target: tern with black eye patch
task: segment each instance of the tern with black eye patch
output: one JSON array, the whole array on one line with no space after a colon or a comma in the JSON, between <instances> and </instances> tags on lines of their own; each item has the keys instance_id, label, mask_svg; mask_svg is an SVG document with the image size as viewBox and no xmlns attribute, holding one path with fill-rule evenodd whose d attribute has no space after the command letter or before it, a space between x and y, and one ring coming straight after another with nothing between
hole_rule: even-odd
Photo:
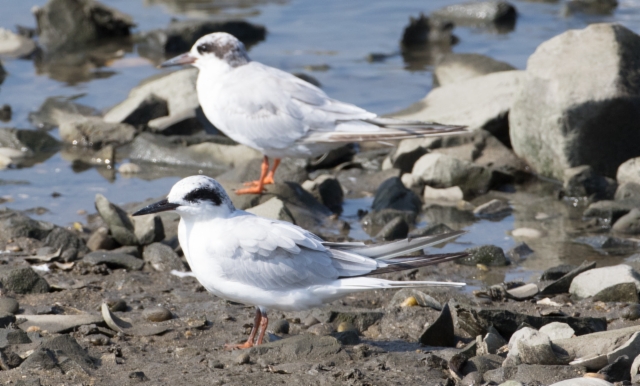
<instances>
[{"instance_id":1,"label":"tern with black eye patch","mask_svg":"<svg viewBox=\"0 0 640 386\"><path fill-rule=\"evenodd\" d=\"M454 260L466 256L466 252L439 254L413 254L431 245L443 243L465 233L458 230L447 234L402 240L386 244L341 243L325 242L317 236L291 223L263 218L235 208L221 185L213 179L205 176L191 176L174 184L166 200L148 206L133 214L134 216L167 210L171 206L180 216L178 235L180 244L191 269L200 283L210 292L222 298L256 307L255 321L248 340L241 344L225 345L227 349L248 348L262 343L268 324L267 310L296 311L317 307L353 293L386 288L407 288L430 286L462 287L465 283L426 281L394 281L371 277L377 274L417 268Z\"/></svg>"},{"instance_id":2,"label":"tern with black eye patch","mask_svg":"<svg viewBox=\"0 0 640 386\"><path fill-rule=\"evenodd\" d=\"M195 43L190 52L163 63L163 67L190 63L200 69L196 85L199 101L207 118L213 125L235 141L258 150L264 155L259 179L245 184L247 188L237 190L236 194L263 193L265 185L274 183L274 175L282 157L307 158L319 156L346 143L368 141L389 141L410 138L459 134L466 132L462 126L384 118L353 105L330 98L319 88L299 78L281 70L250 60L242 43L232 35L220 31L202 37ZM270 170L269 157L275 158Z\"/></svg>"}]
</instances>

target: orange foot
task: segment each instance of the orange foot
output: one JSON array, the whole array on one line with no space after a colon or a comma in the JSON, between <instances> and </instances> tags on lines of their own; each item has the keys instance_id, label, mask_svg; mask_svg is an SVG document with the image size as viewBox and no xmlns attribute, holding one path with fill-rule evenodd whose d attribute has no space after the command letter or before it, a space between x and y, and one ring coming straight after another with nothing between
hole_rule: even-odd
<instances>
[{"instance_id":1,"label":"orange foot","mask_svg":"<svg viewBox=\"0 0 640 386\"><path fill-rule=\"evenodd\" d=\"M272 174L270 174L266 176L263 182L263 185L267 185L274 184L275 182ZM253 181L246 182L245 181L244 186L257 186L260 184L260 180L255 180Z\"/></svg>"},{"instance_id":2,"label":"orange foot","mask_svg":"<svg viewBox=\"0 0 640 386\"><path fill-rule=\"evenodd\" d=\"M262 194L265 190L263 185L257 184L255 185L250 186L252 187L235 190L235 194L239 195L250 194Z\"/></svg>"},{"instance_id":3,"label":"orange foot","mask_svg":"<svg viewBox=\"0 0 640 386\"><path fill-rule=\"evenodd\" d=\"M254 343L249 341L246 342L242 344L225 344L224 346L224 350L231 351L231 350L244 349L250 348L254 346Z\"/></svg>"}]
</instances>

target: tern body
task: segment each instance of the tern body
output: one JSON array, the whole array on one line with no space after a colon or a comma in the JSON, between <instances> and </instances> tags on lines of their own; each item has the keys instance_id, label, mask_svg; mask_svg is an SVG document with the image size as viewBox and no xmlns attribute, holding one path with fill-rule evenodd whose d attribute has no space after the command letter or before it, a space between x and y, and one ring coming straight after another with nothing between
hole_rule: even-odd
<instances>
[{"instance_id":1,"label":"tern body","mask_svg":"<svg viewBox=\"0 0 640 386\"><path fill-rule=\"evenodd\" d=\"M465 283L418 281L393 281L368 276L377 274L417 268L463 257L466 253L413 256L407 255L426 246L452 239L463 232L398 241L390 244L369 246L359 243L327 243L312 233L291 223L263 218L235 208L224 190L214 179L203 176L193 176L181 180L174 186L166 199L142 209L133 215L140 215L175 209L180 215L179 240L186 258L198 281L210 292L222 298L257 307L255 330L260 325L261 333L256 344L261 343L268 319L265 312L270 309L289 311L314 308L352 293L385 288L440 286L460 287ZM256 331L252 331L251 339L241 347L251 347Z\"/></svg>"},{"instance_id":2,"label":"tern body","mask_svg":"<svg viewBox=\"0 0 640 386\"><path fill-rule=\"evenodd\" d=\"M417 137L436 136L464 133L464 127L458 126L385 118L356 106L333 99L317 87L284 71L250 60L242 43L230 34L218 32L204 36L195 43L190 52L165 62L163 66L191 64L199 68L197 83L198 99L208 120L226 135L238 142L262 152L265 158L260 180L244 193L261 193L265 183L273 183L273 175L282 157L305 158L318 156L345 143L367 141L386 141ZM269 172L268 157L275 158L274 168Z\"/></svg>"}]
</instances>

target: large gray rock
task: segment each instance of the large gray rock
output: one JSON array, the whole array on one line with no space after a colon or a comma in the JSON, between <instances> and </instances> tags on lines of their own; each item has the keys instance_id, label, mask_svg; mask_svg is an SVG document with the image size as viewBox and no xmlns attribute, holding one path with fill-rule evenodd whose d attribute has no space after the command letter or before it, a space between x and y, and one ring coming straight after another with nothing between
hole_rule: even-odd
<instances>
[{"instance_id":1,"label":"large gray rock","mask_svg":"<svg viewBox=\"0 0 640 386\"><path fill-rule=\"evenodd\" d=\"M136 245L139 243L135 233L134 225L131 219L124 210L108 201L103 195L97 193L95 200L95 205L96 209L109 228L111 235L116 241L122 245Z\"/></svg>"},{"instance_id":2,"label":"large gray rock","mask_svg":"<svg viewBox=\"0 0 640 386\"><path fill-rule=\"evenodd\" d=\"M437 188L446 188L455 186L459 186L463 191L465 195L474 195L486 192L489 188L491 180L491 172L489 169L439 153L429 153L421 157L415 164L412 171L414 181Z\"/></svg>"},{"instance_id":3,"label":"large gray rock","mask_svg":"<svg viewBox=\"0 0 640 386\"><path fill-rule=\"evenodd\" d=\"M502 71L469 79L433 89L425 98L405 110L392 114L394 117L411 120L431 121L448 124L466 125L469 130L484 129L499 137L508 131L508 114L525 75L524 71Z\"/></svg>"},{"instance_id":4,"label":"large gray rock","mask_svg":"<svg viewBox=\"0 0 640 386\"><path fill-rule=\"evenodd\" d=\"M81 47L97 43L102 39L129 36L131 27L135 25L130 16L92 0L50 0L45 6L33 9L38 27L39 43L49 51Z\"/></svg>"},{"instance_id":5,"label":"large gray rock","mask_svg":"<svg viewBox=\"0 0 640 386\"><path fill-rule=\"evenodd\" d=\"M188 111L195 111L199 106L195 84L198 71L194 68L188 68L169 73L165 73L153 76L144 80L130 91L128 98L108 111L104 116L105 122L117 123L124 122L134 111L139 110L140 105L146 100L154 96L166 101L170 116Z\"/></svg>"},{"instance_id":6,"label":"large gray rock","mask_svg":"<svg viewBox=\"0 0 640 386\"><path fill-rule=\"evenodd\" d=\"M635 157L637 158L632 158L622 163L617 169L616 178L619 184L629 183L633 183L640 184L640 157Z\"/></svg>"},{"instance_id":7,"label":"large gray rock","mask_svg":"<svg viewBox=\"0 0 640 386\"><path fill-rule=\"evenodd\" d=\"M575 332L568 324L564 323L557 322L553 322L542 326L538 331L547 335L552 342L556 340L563 339L568 339L574 336Z\"/></svg>"},{"instance_id":8,"label":"large gray rock","mask_svg":"<svg viewBox=\"0 0 640 386\"><path fill-rule=\"evenodd\" d=\"M516 68L504 62L498 61L485 55L468 53L459 54L457 53L450 53L442 56L438 61L434 69L434 80L439 86L443 86L492 73L506 71L516 70Z\"/></svg>"},{"instance_id":9,"label":"large gray rock","mask_svg":"<svg viewBox=\"0 0 640 386\"><path fill-rule=\"evenodd\" d=\"M56 96L47 98L37 110L29 114L29 120L36 128L47 130L58 126L65 121L72 121L84 117L99 116L100 112L92 107L86 106L72 101L79 96L66 97Z\"/></svg>"},{"instance_id":10,"label":"large gray rock","mask_svg":"<svg viewBox=\"0 0 640 386\"><path fill-rule=\"evenodd\" d=\"M59 127L59 132L61 139L65 142L73 145L86 146L97 148L110 144L117 145L125 144L132 141L136 133L135 127L125 123L109 123L104 121L98 117L79 117L74 120L66 120L61 123Z\"/></svg>"},{"instance_id":11,"label":"large gray rock","mask_svg":"<svg viewBox=\"0 0 640 386\"><path fill-rule=\"evenodd\" d=\"M134 232L140 245L147 245L156 242L162 241L165 237L164 227L160 216L150 216L142 216L132 217L134 228Z\"/></svg>"},{"instance_id":12,"label":"large gray rock","mask_svg":"<svg viewBox=\"0 0 640 386\"><path fill-rule=\"evenodd\" d=\"M528 327L524 327L513 334L510 339L508 344L509 352L508 356L514 358L516 364L524 363L527 364L539 364L552 365L563 364L567 362L559 359L552 349L550 338L544 333Z\"/></svg>"},{"instance_id":13,"label":"large gray rock","mask_svg":"<svg viewBox=\"0 0 640 386\"><path fill-rule=\"evenodd\" d=\"M637 64L640 59L640 37L624 27L616 24L593 24L582 30L572 30L555 37L540 45L528 61L526 73L509 114L510 137L514 149L537 173L561 180L565 169L581 165L590 165L597 174L613 177L619 165L630 158L640 155L640 148L635 145L640 139L640 83L636 82Z\"/></svg>"},{"instance_id":14,"label":"large gray rock","mask_svg":"<svg viewBox=\"0 0 640 386\"><path fill-rule=\"evenodd\" d=\"M627 265L622 264L615 266L592 269L582 273L574 278L569 289L570 294L578 299L582 299L597 295L608 288L625 283L633 283L636 287L636 291L640 290L640 275Z\"/></svg>"}]
</instances>

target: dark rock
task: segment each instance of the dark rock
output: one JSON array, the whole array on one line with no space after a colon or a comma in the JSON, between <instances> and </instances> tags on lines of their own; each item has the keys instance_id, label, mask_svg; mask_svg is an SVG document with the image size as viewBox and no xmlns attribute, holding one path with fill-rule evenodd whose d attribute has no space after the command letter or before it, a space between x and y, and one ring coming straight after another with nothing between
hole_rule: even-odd
<instances>
[{"instance_id":1,"label":"dark rock","mask_svg":"<svg viewBox=\"0 0 640 386\"><path fill-rule=\"evenodd\" d=\"M273 322L270 326L270 330L275 334L289 334L290 326L289 322L285 319L280 319Z\"/></svg>"},{"instance_id":2,"label":"dark rock","mask_svg":"<svg viewBox=\"0 0 640 386\"><path fill-rule=\"evenodd\" d=\"M621 302L638 303L639 300L638 293L635 283L621 283L606 288L599 292L593 296L593 301L612 302Z\"/></svg>"},{"instance_id":3,"label":"dark rock","mask_svg":"<svg viewBox=\"0 0 640 386\"><path fill-rule=\"evenodd\" d=\"M561 278L576 268L576 266L564 264L546 269L543 273L540 278L541 281L546 281L557 280Z\"/></svg>"},{"instance_id":4,"label":"dark rock","mask_svg":"<svg viewBox=\"0 0 640 386\"><path fill-rule=\"evenodd\" d=\"M622 310L621 314L620 314L622 318L629 320L636 320L640 318L640 304L629 304L627 307Z\"/></svg>"},{"instance_id":5,"label":"dark rock","mask_svg":"<svg viewBox=\"0 0 640 386\"><path fill-rule=\"evenodd\" d=\"M588 207L582 215L586 218L599 218L607 220L612 224L635 208L640 207L640 200L633 198L614 201L604 200L592 203Z\"/></svg>"},{"instance_id":6,"label":"dark rock","mask_svg":"<svg viewBox=\"0 0 640 386\"><path fill-rule=\"evenodd\" d=\"M456 260L457 265L458 264L474 266L478 264L483 264L487 266L504 266L509 265L509 261L506 257L502 248L491 245L485 245L479 247L469 248L465 250L469 255L469 256Z\"/></svg>"},{"instance_id":7,"label":"dark rock","mask_svg":"<svg viewBox=\"0 0 640 386\"><path fill-rule=\"evenodd\" d=\"M100 227L91 235L86 244L90 251L103 250L111 250L115 248L119 245L115 239L109 235L109 229L105 227Z\"/></svg>"},{"instance_id":8,"label":"dark rock","mask_svg":"<svg viewBox=\"0 0 640 386\"><path fill-rule=\"evenodd\" d=\"M478 206L473 210L474 214L479 217L488 218L503 217L509 215L512 211L512 209L507 202L497 199L493 199L493 200Z\"/></svg>"},{"instance_id":9,"label":"dark rock","mask_svg":"<svg viewBox=\"0 0 640 386\"><path fill-rule=\"evenodd\" d=\"M337 325L343 322L352 324L358 331L362 332L366 330L384 317L384 312L366 311L359 312L355 311L349 311L345 312L339 311L331 311L328 321Z\"/></svg>"},{"instance_id":10,"label":"dark rock","mask_svg":"<svg viewBox=\"0 0 640 386\"><path fill-rule=\"evenodd\" d=\"M469 53L449 53L444 55L438 60L433 73L434 81L437 85L442 86L480 76L496 72L516 70L516 68L504 62L498 61L485 55Z\"/></svg>"},{"instance_id":11,"label":"dark rock","mask_svg":"<svg viewBox=\"0 0 640 386\"><path fill-rule=\"evenodd\" d=\"M86 106L72 101L79 96L74 96L70 97L48 97L36 112L29 113L29 122L39 129L49 130L59 126L63 122L73 120L79 117L92 117L99 116L100 112L92 107Z\"/></svg>"},{"instance_id":12,"label":"dark rock","mask_svg":"<svg viewBox=\"0 0 640 386\"><path fill-rule=\"evenodd\" d=\"M46 280L39 275L29 267L24 268L4 269L0 272L0 283L5 290L20 294L43 293L49 292L49 285Z\"/></svg>"},{"instance_id":13,"label":"dark rock","mask_svg":"<svg viewBox=\"0 0 640 386\"><path fill-rule=\"evenodd\" d=\"M409 237L413 238L425 236L437 235L450 232L453 230L446 225L441 223L435 223L437 224L432 224L422 228L417 228L410 232Z\"/></svg>"},{"instance_id":14,"label":"dark rock","mask_svg":"<svg viewBox=\"0 0 640 386\"><path fill-rule=\"evenodd\" d=\"M97 194L95 200L95 206L98 212L107 225L113 238L122 245L137 245L138 241L135 232L133 222L126 212L116 205L111 203L102 194Z\"/></svg>"},{"instance_id":15,"label":"dark rock","mask_svg":"<svg viewBox=\"0 0 640 386\"><path fill-rule=\"evenodd\" d=\"M66 372L71 369L73 365L79 366L86 372L90 371L96 367L93 361L75 339L69 335L60 335L55 337L45 340L39 348L23 362L20 368L27 369L36 369L49 370L57 367Z\"/></svg>"},{"instance_id":16,"label":"dark rock","mask_svg":"<svg viewBox=\"0 0 640 386\"><path fill-rule=\"evenodd\" d=\"M39 42L49 51L82 47L97 43L104 39L129 36L131 27L135 26L130 16L92 0L50 0L46 5L33 11L38 27Z\"/></svg>"},{"instance_id":17,"label":"dark rock","mask_svg":"<svg viewBox=\"0 0 640 386\"><path fill-rule=\"evenodd\" d=\"M54 153L59 149L60 144L57 140L47 133L43 131L26 130L10 128L0 128L0 147L5 147L21 151L25 157L33 157L36 159L44 157L48 157L49 154Z\"/></svg>"},{"instance_id":18,"label":"dark rock","mask_svg":"<svg viewBox=\"0 0 640 386\"><path fill-rule=\"evenodd\" d=\"M131 142L136 134L135 128L127 123L109 123L104 121L98 117L80 117L74 120L66 120L60 123L59 128L59 133L62 140L68 144L91 147L97 149L107 145L119 146Z\"/></svg>"},{"instance_id":19,"label":"dark rock","mask_svg":"<svg viewBox=\"0 0 640 386\"><path fill-rule=\"evenodd\" d=\"M339 214L342 212L342 206L344 195L342 187L337 179L327 175L322 175L311 181L305 181L302 185L302 187L313 195L317 200L328 208L334 213Z\"/></svg>"},{"instance_id":20,"label":"dark rock","mask_svg":"<svg viewBox=\"0 0 640 386\"><path fill-rule=\"evenodd\" d=\"M25 369L40 370L40 371L47 370L52 370L57 368L58 361L57 360L56 355L52 350L42 347L38 347L30 356L26 358L24 362L20 366L21 369Z\"/></svg>"},{"instance_id":21,"label":"dark rock","mask_svg":"<svg viewBox=\"0 0 640 386\"><path fill-rule=\"evenodd\" d=\"M143 33L141 37L140 49L142 56L159 57L166 55L180 54L190 50L194 43L202 36L215 32L225 32L233 35L249 47L265 39L266 35L266 31L265 27L242 21L228 21L220 22L205 20L184 20L182 21L172 21L167 28L163 29L154 30Z\"/></svg>"},{"instance_id":22,"label":"dark rock","mask_svg":"<svg viewBox=\"0 0 640 386\"><path fill-rule=\"evenodd\" d=\"M135 126L146 125L152 120L158 118L168 116L169 112L167 101L159 97L154 94L150 94L145 98L141 100L137 107L136 107L120 122Z\"/></svg>"},{"instance_id":23,"label":"dark rock","mask_svg":"<svg viewBox=\"0 0 640 386\"><path fill-rule=\"evenodd\" d=\"M490 382L501 383L508 380L512 380L526 384L535 384L550 385L564 380L582 377L586 372L586 368L579 366L547 365L535 365L521 364L521 365L509 367L502 367L492 370L490 370L483 374L484 382Z\"/></svg>"},{"instance_id":24,"label":"dark rock","mask_svg":"<svg viewBox=\"0 0 640 386\"><path fill-rule=\"evenodd\" d=\"M173 314L168 309L158 306L148 308L143 311L142 316L147 320L151 322L162 322L173 318Z\"/></svg>"},{"instance_id":25,"label":"dark rock","mask_svg":"<svg viewBox=\"0 0 640 386\"><path fill-rule=\"evenodd\" d=\"M357 332L358 331L350 330L346 330L348 331L338 332L333 335L342 345L355 345L360 343L360 338Z\"/></svg>"},{"instance_id":26,"label":"dark rock","mask_svg":"<svg viewBox=\"0 0 640 386\"><path fill-rule=\"evenodd\" d=\"M449 305L445 304L440 314L434 323L429 326L422 334L419 339L420 343L427 346L446 347L455 347L455 340L453 320L450 310Z\"/></svg>"},{"instance_id":27,"label":"dark rock","mask_svg":"<svg viewBox=\"0 0 640 386\"><path fill-rule=\"evenodd\" d=\"M517 245L506 252L506 256L513 260L518 261L526 258L535 252L526 244L527 243L522 242Z\"/></svg>"},{"instance_id":28,"label":"dark rock","mask_svg":"<svg viewBox=\"0 0 640 386\"><path fill-rule=\"evenodd\" d=\"M406 224L413 224L416 218L416 214L412 212L392 209L384 209L379 211L373 211L366 214L361 221L363 228L369 235L376 235L389 223L393 220L399 217L403 219Z\"/></svg>"},{"instance_id":29,"label":"dark rock","mask_svg":"<svg viewBox=\"0 0 640 386\"><path fill-rule=\"evenodd\" d=\"M8 349L3 349L5 350L0 349L0 355L8 368L7 370L15 368L19 366L24 361L19 355ZM33 383L29 382L28 385L34 385L41 386L38 378L37 383ZM18 380L14 385L20 385L22 380ZM37 380L32 380L35 381Z\"/></svg>"},{"instance_id":30,"label":"dark rock","mask_svg":"<svg viewBox=\"0 0 640 386\"><path fill-rule=\"evenodd\" d=\"M7 297L0 297L0 314L15 314L17 313L19 309L19 305L18 301L13 298Z\"/></svg>"},{"instance_id":31,"label":"dark rock","mask_svg":"<svg viewBox=\"0 0 640 386\"><path fill-rule=\"evenodd\" d=\"M529 59L526 71L527 75L517 93L509 114L510 137L515 153L528 163L534 171L548 177L562 179L566 168L584 165L591 165L595 174L613 178L620 164L634 157L640 156L640 148L634 145L640 140L640 111L638 107L640 84L635 83L636 62L640 48L640 37L621 25L610 23L590 24L586 29L567 31L541 44ZM583 64L592 60L594 54L610 58L609 62L599 62L587 67ZM589 79L588 85L582 80ZM603 130L609 126L613 130ZM559 119L547 119L553 116Z\"/></svg>"},{"instance_id":32,"label":"dark rock","mask_svg":"<svg viewBox=\"0 0 640 386\"><path fill-rule=\"evenodd\" d=\"M631 381L630 372L631 374L631 366L632 362L627 355L622 355L613 362L598 371L598 374L601 374L605 376L605 380L609 382L614 382Z\"/></svg>"},{"instance_id":33,"label":"dark rock","mask_svg":"<svg viewBox=\"0 0 640 386\"><path fill-rule=\"evenodd\" d=\"M135 381L141 382L149 380L149 379L145 374L143 371L134 371L130 373L129 374L129 378L132 379L137 380Z\"/></svg>"},{"instance_id":34,"label":"dark rock","mask_svg":"<svg viewBox=\"0 0 640 386\"><path fill-rule=\"evenodd\" d=\"M592 269L596 267L596 262L590 262L585 261L578 267L572 270L563 276L552 283L549 284L540 291L540 295L551 295L565 293L569 292L569 289L574 278L580 274L588 270Z\"/></svg>"},{"instance_id":35,"label":"dark rock","mask_svg":"<svg viewBox=\"0 0 640 386\"><path fill-rule=\"evenodd\" d=\"M576 335L582 335L594 332L605 331L607 326L605 318L601 318L585 317L581 318L565 316L548 315L546 316L533 316L500 309L483 309L469 308L456 304L451 310L457 314L458 325L463 329L473 336L482 335L486 334L488 327L492 325L503 337L508 338L517 330L519 326L525 323L537 329L548 323L555 322L567 323L575 331Z\"/></svg>"},{"instance_id":36,"label":"dark rock","mask_svg":"<svg viewBox=\"0 0 640 386\"><path fill-rule=\"evenodd\" d=\"M431 44L436 44L453 45L457 40L452 33L454 26L452 23L433 20L421 14L418 18L410 17L409 25L404 30L401 42L404 47L419 47Z\"/></svg>"},{"instance_id":37,"label":"dark rock","mask_svg":"<svg viewBox=\"0 0 640 386\"><path fill-rule=\"evenodd\" d=\"M491 24L504 27L500 31L507 31L512 30L515 25L517 14L515 7L505 1L478 1L452 5L440 9L431 13L432 17L453 22L459 25L475 26Z\"/></svg>"},{"instance_id":38,"label":"dark rock","mask_svg":"<svg viewBox=\"0 0 640 386\"><path fill-rule=\"evenodd\" d=\"M12 117L12 111L11 106L7 104L3 104L0 108L0 121L4 122L8 122L11 121Z\"/></svg>"},{"instance_id":39,"label":"dark rock","mask_svg":"<svg viewBox=\"0 0 640 386\"><path fill-rule=\"evenodd\" d=\"M55 250L61 249L60 258L64 261L72 261L77 259L81 255L87 252L88 250L83 240L78 236L72 232L64 228L58 227L54 227L43 241L44 244Z\"/></svg>"},{"instance_id":40,"label":"dark rock","mask_svg":"<svg viewBox=\"0 0 640 386\"><path fill-rule=\"evenodd\" d=\"M640 209L634 207L630 212L621 217L613 224L612 229L613 231L624 234L640 234Z\"/></svg>"},{"instance_id":41,"label":"dark rock","mask_svg":"<svg viewBox=\"0 0 640 386\"><path fill-rule=\"evenodd\" d=\"M596 236L587 236L579 237L574 240L577 243L589 245L595 249L615 250L616 249L621 250L632 249L636 247L636 243L634 241L603 235L598 235Z\"/></svg>"},{"instance_id":42,"label":"dark rock","mask_svg":"<svg viewBox=\"0 0 640 386\"><path fill-rule=\"evenodd\" d=\"M16 322L16 318L13 314L7 313L1 313L0 311L0 328L6 328L11 324Z\"/></svg>"},{"instance_id":43,"label":"dark rock","mask_svg":"<svg viewBox=\"0 0 640 386\"><path fill-rule=\"evenodd\" d=\"M372 206L372 210L377 211L385 209L392 209L412 212L417 213L421 210L422 203L419 197L412 191L406 188L399 177L392 177L382 183L376 192Z\"/></svg>"},{"instance_id":44,"label":"dark rock","mask_svg":"<svg viewBox=\"0 0 640 386\"><path fill-rule=\"evenodd\" d=\"M121 299L108 299L104 302L108 305L110 311L113 312L123 312L127 310L127 305L125 300ZM98 307L98 310L100 310L100 307Z\"/></svg>"},{"instance_id":45,"label":"dark rock","mask_svg":"<svg viewBox=\"0 0 640 386\"><path fill-rule=\"evenodd\" d=\"M472 372L479 372L481 375L487 371L495 369L501 367L504 358L498 355L492 354L488 354L486 355L479 355L471 358L467 360L466 364L462 367L462 374L466 375Z\"/></svg>"},{"instance_id":46,"label":"dark rock","mask_svg":"<svg viewBox=\"0 0 640 386\"><path fill-rule=\"evenodd\" d=\"M392 240L403 239L407 237L409 230L409 225L403 217L399 216L393 219L384 226L376 235L376 239L383 240Z\"/></svg>"},{"instance_id":47,"label":"dark rock","mask_svg":"<svg viewBox=\"0 0 640 386\"><path fill-rule=\"evenodd\" d=\"M105 264L107 267L115 269L122 268L130 270L141 270L144 265L144 261L128 254L114 252L100 251L95 251L84 256L83 261L91 265Z\"/></svg>"},{"instance_id":48,"label":"dark rock","mask_svg":"<svg viewBox=\"0 0 640 386\"><path fill-rule=\"evenodd\" d=\"M591 166L583 165L564 170L564 180L563 189L566 196L573 197L592 197L597 200L609 200L614 197L617 186L617 182L613 179L601 176L596 174Z\"/></svg>"},{"instance_id":49,"label":"dark rock","mask_svg":"<svg viewBox=\"0 0 640 386\"><path fill-rule=\"evenodd\" d=\"M185 270L184 264L175 251L170 247L164 244L158 243L152 243L144 248L143 255L143 260L150 265L155 270L161 272L169 272L173 270L181 271Z\"/></svg>"},{"instance_id":50,"label":"dark rock","mask_svg":"<svg viewBox=\"0 0 640 386\"><path fill-rule=\"evenodd\" d=\"M9 345L25 344L32 343L32 341L28 336L26 332L19 329L0 329L0 347L5 347Z\"/></svg>"}]
</instances>

